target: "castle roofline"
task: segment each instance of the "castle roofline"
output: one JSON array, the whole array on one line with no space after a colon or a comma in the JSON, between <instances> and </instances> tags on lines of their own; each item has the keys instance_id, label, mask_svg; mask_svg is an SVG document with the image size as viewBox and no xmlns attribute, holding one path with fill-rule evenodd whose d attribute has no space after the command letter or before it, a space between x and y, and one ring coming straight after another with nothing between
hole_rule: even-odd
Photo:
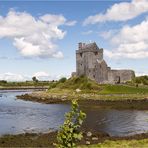
<instances>
[{"instance_id":1,"label":"castle roofline","mask_svg":"<svg viewBox=\"0 0 148 148\"><path fill-rule=\"evenodd\" d=\"M91 49L89 50L96 48L94 49L99 49L99 48L95 42L86 44L87 43L84 43L80 42L79 44L78 42L79 50L86 49Z\"/></svg>"},{"instance_id":2,"label":"castle roofline","mask_svg":"<svg viewBox=\"0 0 148 148\"><path fill-rule=\"evenodd\" d=\"M87 52L91 52L89 51L94 52L101 52L102 53L103 52L103 48L100 48L99 50L99 48L96 43L96 42L85 44L87 43L83 43L81 42L79 43L78 44L78 50L76 50L76 53Z\"/></svg>"},{"instance_id":3,"label":"castle roofline","mask_svg":"<svg viewBox=\"0 0 148 148\"><path fill-rule=\"evenodd\" d=\"M98 48L97 44L94 42L93 43L85 44L84 42L84 46L83 44L82 49L85 48L91 48L95 46Z\"/></svg>"}]
</instances>

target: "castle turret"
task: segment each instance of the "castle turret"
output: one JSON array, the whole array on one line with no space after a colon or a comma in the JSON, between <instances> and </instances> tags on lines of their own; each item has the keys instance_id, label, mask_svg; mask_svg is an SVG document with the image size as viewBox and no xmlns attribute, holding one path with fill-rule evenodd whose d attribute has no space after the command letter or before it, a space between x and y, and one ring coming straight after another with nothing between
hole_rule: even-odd
<instances>
[{"instance_id":1,"label":"castle turret","mask_svg":"<svg viewBox=\"0 0 148 148\"><path fill-rule=\"evenodd\" d=\"M83 43L80 42L78 45L78 50L76 52L76 72L78 76L85 75L91 78L91 79L95 79L96 72L95 68L96 70L96 63L98 60L101 61L103 60L103 49L99 49L99 48L94 41L94 43L87 44Z\"/></svg>"}]
</instances>

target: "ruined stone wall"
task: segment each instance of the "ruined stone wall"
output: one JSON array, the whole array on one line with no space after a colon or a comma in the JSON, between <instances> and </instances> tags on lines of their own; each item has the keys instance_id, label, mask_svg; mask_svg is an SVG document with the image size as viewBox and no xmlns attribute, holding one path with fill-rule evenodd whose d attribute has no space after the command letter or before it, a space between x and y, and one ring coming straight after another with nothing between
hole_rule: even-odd
<instances>
[{"instance_id":1,"label":"ruined stone wall","mask_svg":"<svg viewBox=\"0 0 148 148\"><path fill-rule=\"evenodd\" d=\"M111 84L119 83L123 83L127 81L132 79L135 76L134 71L130 70L113 70L109 67L108 67L106 63L103 59L103 49L99 49L96 43L84 44L86 43L79 43L78 50L76 50L76 74L73 73L73 77L75 75L79 76L84 75L95 81L99 83L113 83Z\"/></svg>"},{"instance_id":2,"label":"ruined stone wall","mask_svg":"<svg viewBox=\"0 0 148 148\"><path fill-rule=\"evenodd\" d=\"M105 61L103 60L101 61L97 61L96 66L96 71L95 78L96 82L101 83L106 83L108 79L108 67Z\"/></svg>"},{"instance_id":3,"label":"ruined stone wall","mask_svg":"<svg viewBox=\"0 0 148 148\"><path fill-rule=\"evenodd\" d=\"M130 80L134 77L135 77L135 74L133 70L111 70L109 71L108 72L108 82L113 84L118 83L123 83Z\"/></svg>"}]
</instances>

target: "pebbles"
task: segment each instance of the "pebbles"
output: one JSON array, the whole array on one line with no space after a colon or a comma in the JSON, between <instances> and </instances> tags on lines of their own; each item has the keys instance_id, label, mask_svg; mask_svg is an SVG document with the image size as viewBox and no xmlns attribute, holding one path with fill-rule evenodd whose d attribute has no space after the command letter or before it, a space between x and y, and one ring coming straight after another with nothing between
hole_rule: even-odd
<instances>
[{"instance_id":1,"label":"pebbles","mask_svg":"<svg viewBox=\"0 0 148 148\"><path fill-rule=\"evenodd\" d=\"M87 132L87 137L91 137L92 135L92 133L91 132Z\"/></svg>"}]
</instances>

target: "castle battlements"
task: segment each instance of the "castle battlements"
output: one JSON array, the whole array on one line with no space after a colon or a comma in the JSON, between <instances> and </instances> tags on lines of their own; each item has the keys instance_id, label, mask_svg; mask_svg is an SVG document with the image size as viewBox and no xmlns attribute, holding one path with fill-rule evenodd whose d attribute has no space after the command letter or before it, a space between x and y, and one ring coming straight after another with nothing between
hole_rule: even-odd
<instances>
[{"instance_id":1,"label":"castle battlements","mask_svg":"<svg viewBox=\"0 0 148 148\"><path fill-rule=\"evenodd\" d=\"M78 76L84 75L95 81L99 83L122 83L132 79L135 75L134 71L132 70L112 70L107 64L103 58L103 48L99 48L95 42L87 44L85 43L80 42L79 44L78 42L78 48L76 51L76 72L72 74L74 75L74 74Z\"/></svg>"}]
</instances>

